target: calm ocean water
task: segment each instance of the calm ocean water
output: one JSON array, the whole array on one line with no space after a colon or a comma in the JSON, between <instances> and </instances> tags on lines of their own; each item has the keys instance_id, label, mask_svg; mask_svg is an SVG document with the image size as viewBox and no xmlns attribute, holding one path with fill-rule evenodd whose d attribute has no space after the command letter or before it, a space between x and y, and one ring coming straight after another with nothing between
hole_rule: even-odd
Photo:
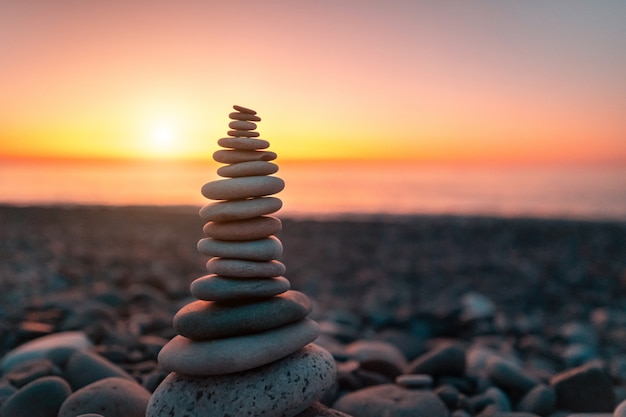
<instances>
[{"instance_id":1,"label":"calm ocean water","mask_svg":"<svg viewBox=\"0 0 626 417\"><path fill-rule=\"evenodd\" d=\"M279 195L284 203L282 215L330 215L348 213L491 215L514 217L520 216L626 220L626 166L509 167L503 166L437 166L403 162L378 164L337 162L280 163L279 176L285 180L287 188ZM217 179L215 163L133 162L71 162L0 161L0 203L23 205L45 204L150 205L190 205L200 207L208 201L198 191L205 182Z\"/></svg>"}]
</instances>

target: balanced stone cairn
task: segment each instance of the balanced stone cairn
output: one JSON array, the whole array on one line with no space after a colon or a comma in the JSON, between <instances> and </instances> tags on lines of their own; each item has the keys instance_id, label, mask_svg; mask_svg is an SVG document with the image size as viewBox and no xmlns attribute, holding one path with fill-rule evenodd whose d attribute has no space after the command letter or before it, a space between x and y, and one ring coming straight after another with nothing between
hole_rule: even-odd
<instances>
[{"instance_id":1,"label":"balanced stone cairn","mask_svg":"<svg viewBox=\"0 0 626 417\"><path fill-rule=\"evenodd\" d=\"M147 416L244 416L293 417L313 404L334 384L335 363L329 352L311 343L318 337L318 325L307 317L312 308L310 300L301 292L290 290L290 282L284 277L285 265L277 260L282 254L282 244L275 234L282 229L282 221L270 215L282 207L281 199L270 196L284 189L284 180L271 175L278 171L278 166L271 162L278 155L268 150L269 142L258 137L256 122L261 120L254 110L234 105L235 112L230 113L228 137L217 140L222 148L212 155L216 162L226 164L217 170L218 175L227 179L209 182L202 187L202 195L214 201L201 208L200 215L207 222L203 229L205 237L198 242L198 252L212 257L205 266L210 274L194 280L190 289L195 301L182 307L174 317L173 324L178 335L164 346L158 357L160 365L171 372L154 392L148 405Z\"/></svg>"}]
</instances>

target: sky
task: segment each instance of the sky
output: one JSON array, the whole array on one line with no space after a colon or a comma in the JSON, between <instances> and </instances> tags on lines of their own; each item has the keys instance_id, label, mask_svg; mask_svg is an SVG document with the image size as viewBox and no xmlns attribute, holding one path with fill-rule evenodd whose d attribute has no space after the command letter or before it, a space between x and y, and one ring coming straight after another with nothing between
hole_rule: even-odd
<instances>
[{"instance_id":1,"label":"sky","mask_svg":"<svg viewBox=\"0 0 626 417\"><path fill-rule=\"evenodd\" d=\"M135 0L0 0L0 158L209 158L226 132L233 103L252 108L262 117L258 130L282 159L403 159L426 162L569 162L626 163L626 1L535 0L523 1L312 0L288 1Z\"/></svg>"}]
</instances>

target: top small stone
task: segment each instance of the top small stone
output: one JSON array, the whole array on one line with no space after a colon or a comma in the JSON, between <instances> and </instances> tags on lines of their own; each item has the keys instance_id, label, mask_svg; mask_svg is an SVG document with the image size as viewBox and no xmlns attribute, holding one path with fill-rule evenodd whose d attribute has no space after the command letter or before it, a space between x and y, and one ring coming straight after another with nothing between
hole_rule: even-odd
<instances>
[{"instance_id":1,"label":"top small stone","mask_svg":"<svg viewBox=\"0 0 626 417\"><path fill-rule=\"evenodd\" d=\"M233 108L234 109L242 113L250 114L252 115L256 115L257 112L256 111L242 106L236 105L234 105Z\"/></svg>"}]
</instances>

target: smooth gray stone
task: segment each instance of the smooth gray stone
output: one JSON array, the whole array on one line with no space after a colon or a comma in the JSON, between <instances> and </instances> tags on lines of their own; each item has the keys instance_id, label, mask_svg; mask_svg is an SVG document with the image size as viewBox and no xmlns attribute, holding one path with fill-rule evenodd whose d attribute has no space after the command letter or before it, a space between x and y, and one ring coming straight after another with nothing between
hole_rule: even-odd
<instances>
[{"instance_id":1,"label":"smooth gray stone","mask_svg":"<svg viewBox=\"0 0 626 417\"><path fill-rule=\"evenodd\" d=\"M257 127L256 123L250 121L238 120L234 120L230 122L229 123L229 128L236 130L253 130L257 128Z\"/></svg>"},{"instance_id":2,"label":"smooth gray stone","mask_svg":"<svg viewBox=\"0 0 626 417\"><path fill-rule=\"evenodd\" d=\"M243 371L261 366L277 360L289 355L315 340L319 332L317 324L308 318L260 333L241 336L204 341L196 341L180 336L176 336L162 348L158 356L158 362L164 369L188 375L216 375Z\"/></svg>"},{"instance_id":3,"label":"smooth gray stone","mask_svg":"<svg viewBox=\"0 0 626 417\"><path fill-rule=\"evenodd\" d=\"M65 400L72 392L68 382L57 376L48 376L33 381L26 385L16 392L5 401L0 409L0 416L15 417L57 417L58 411Z\"/></svg>"},{"instance_id":4,"label":"smooth gray stone","mask_svg":"<svg viewBox=\"0 0 626 417\"><path fill-rule=\"evenodd\" d=\"M252 176L264 176L276 173L279 169L278 165L270 162L262 161L250 161L248 162L244 162L223 166L217 169L217 174L222 177L231 177L229 178Z\"/></svg>"},{"instance_id":5,"label":"smooth gray stone","mask_svg":"<svg viewBox=\"0 0 626 417\"><path fill-rule=\"evenodd\" d=\"M591 412L612 412L616 404L616 399L611 380L605 370L592 364L566 370L552 377L550 383L554 388L556 395L556 408L580 413Z\"/></svg>"},{"instance_id":6,"label":"smooth gray stone","mask_svg":"<svg viewBox=\"0 0 626 417\"><path fill-rule=\"evenodd\" d=\"M199 300L186 305L177 312L173 319L173 327L179 335L196 340L204 340L256 333L284 325L304 318L311 312L312 304L306 295L297 291L288 291L280 295L268 298L244 302L216 302Z\"/></svg>"},{"instance_id":7,"label":"smooth gray stone","mask_svg":"<svg viewBox=\"0 0 626 417\"><path fill-rule=\"evenodd\" d=\"M203 228L205 236L220 240L231 241L246 241L262 239L278 233L282 230L282 223L278 218L271 216L263 216L250 219L239 220L228 222L207 222Z\"/></svg>"},{"instance_id":8,"label":"smooth gray stone","mask_svg":"<svg viewBox=\"0 0 626 417\"><path fill-rule=\"evenodd\" d=\"M209 301L222 301L239 300L272 296L283 293L290 289L290 282L285 278L281 276L268 278L252 279L243 279L223 277L215 275L207 275L197 279L192 282L190 287L191 293L197 299Z\"/></svg>"},{"instance_id":9,"label":"smooth gray stone","mask_svg":"<svg viewBox=\"0 0 626 417\"><path fill-rule=\"evenodd\" d=\"M229 114L229 118L235 120L241 120L257 122L261 121L261 119L259 116L251 114L238 112L232 112Z\"/></svg>"},{"instance_id":10,"label":"smooth gray stone","mask_svg":"<svg viewBox=\"0 0 626 417\"><path fill-rule=\"evenodd\" d=\"M251 161L271 161L277 159L277 153L270 151L242 150L231 149L219 150L214 152L213 159L217 162L227 164L234 164Z\"/></svg>"},{"instance_id":11,"label":"smooth gray stone","mask_svg":"<svg viewBox=\"0 0 626 417\"><path fill-rule=\"evenodd\" d=\"M240 200L224 201L210 203L202 207L199 212L200 217L206 221L220 222L247 219L269 214L276 212L282 208L282 202L279 198L273 197L262 197L258 198Z\"/></svg>"},{"instance_id":12,"label":"smooth gray stone","mask_svg":"<svg viewBox=\"0 0 626 417\"><path fill-rule=\"evenodd\" d=\"M550 414L555 410L556 400L556 395L553 387L541 384L539 384L528 392L517 404L516 409L518 411L528 412L543 416L546 416Z\"/></svg>"},{"instance_id":13,"label":"smooth gray stone","mask_svg":"<svg viewBox=\"0 0 626 417\"><path fill-rule=\"evenodd\" d=\"M274 236L270 236L266 238L249 241L225 241L208 238L201 239L197 244L197 248L200 253L211 257L232 258L259 261L277 260L282 255L283 247L279 239Z\"/></svg>"},{"instance_id":14,"label":"smooth gray stone","mask_svg":"<svg viewBox=\"0 0 626 417\"><path fill-rule=\"evenodd\" d=\"M260 135L259 132L254 131L238 130L230 130L226 133L230 136L235 137L257 137Z\"/></svg>"},{"instance_id":15,"label":"smooth gray stone","mask_svg":"<svg viewBox=\"0 0 626 417\"><path fill-rule=\"evenodd\" d=\"M272 176L249 176L245 177L231 178L212 181L203 185L201 191L206 198L214 200L236 200L270 195L275 194L283 190L285 185L284 181L280 178Z\"/></svg>"},{"instance_id":16,"label":"smooth gray stone","mask_svg":"<svg viewBox=\"0 0 626 417\"><path fill-rule=\"evenodd\" d=\"M257 113L255 110L245 107L238 105L233 105L233 109L241 113L249 114L252 115L256 115Z\"/></svg>"},{"instance_id":17,"label":"smooth gray stone","mask_svg":"<svg viewBox=\"0 0 626 417\"><path fill-rule=\"evenodd\" d=\"M74 391L99 380L110 377L116 377L125 379L131 381L135 381L128 373L114 363L101 356L96 353L89 351L76 351L68 359L64 372L65 377Z\"/></svg>"},{"instance_id":18,"label":"smooth gray stone","mask_svg":"<svg viewBox=\"0 0 626 417\"><path fill-rule=\"evenodd\" d=\"M209 273L219 275L225 277L244 278L267 278L281 276L285 274L286 268L284 264L278 261L250 261L234 259L212 258L206 263L206 268Z\"/></svg>"},{"instance_id":19,"label":"smooth gray stone","mask_svg":"<svg viewBox=\"0 0 626 417\"><path fill-rule=\"evenodd\" d=\"M193 376L176 373L171 373L154 392L148 406L146 417L225 416L292 417L309 407L331 388L335 380L335 364L331 355L321 347L311 344L282 359L248 371L212 376Z\"/></svg>"},{"instance_id":20,"label":"smooth gray stone","mask_svg":"<svg viewBox=\"0 0 626 417\"><path fill-rule=\"evenodd\" d=\"M136 382L121 378L111 377L99 380L80 389L71 394L62 405L59 411L58 417L74 417L83 414L96 413L101 414L107 417L144 417L146 412L147 405L150 398L150 393L144 388Z\"/></svg>"},{"instance_id":21,"label":"smooth gray stone","mask_svg":"<svg viewBox=\"0 0 626 417\"><path fill-rule=\"evenodd\" d=\"M536 380L527 374L522 368L512 361L503 358L499 356L493 356L487 360L487 374L496 385L508 391L512 391L521 394L525 394L538 384Z\"/></svg>"}]
</instances>

